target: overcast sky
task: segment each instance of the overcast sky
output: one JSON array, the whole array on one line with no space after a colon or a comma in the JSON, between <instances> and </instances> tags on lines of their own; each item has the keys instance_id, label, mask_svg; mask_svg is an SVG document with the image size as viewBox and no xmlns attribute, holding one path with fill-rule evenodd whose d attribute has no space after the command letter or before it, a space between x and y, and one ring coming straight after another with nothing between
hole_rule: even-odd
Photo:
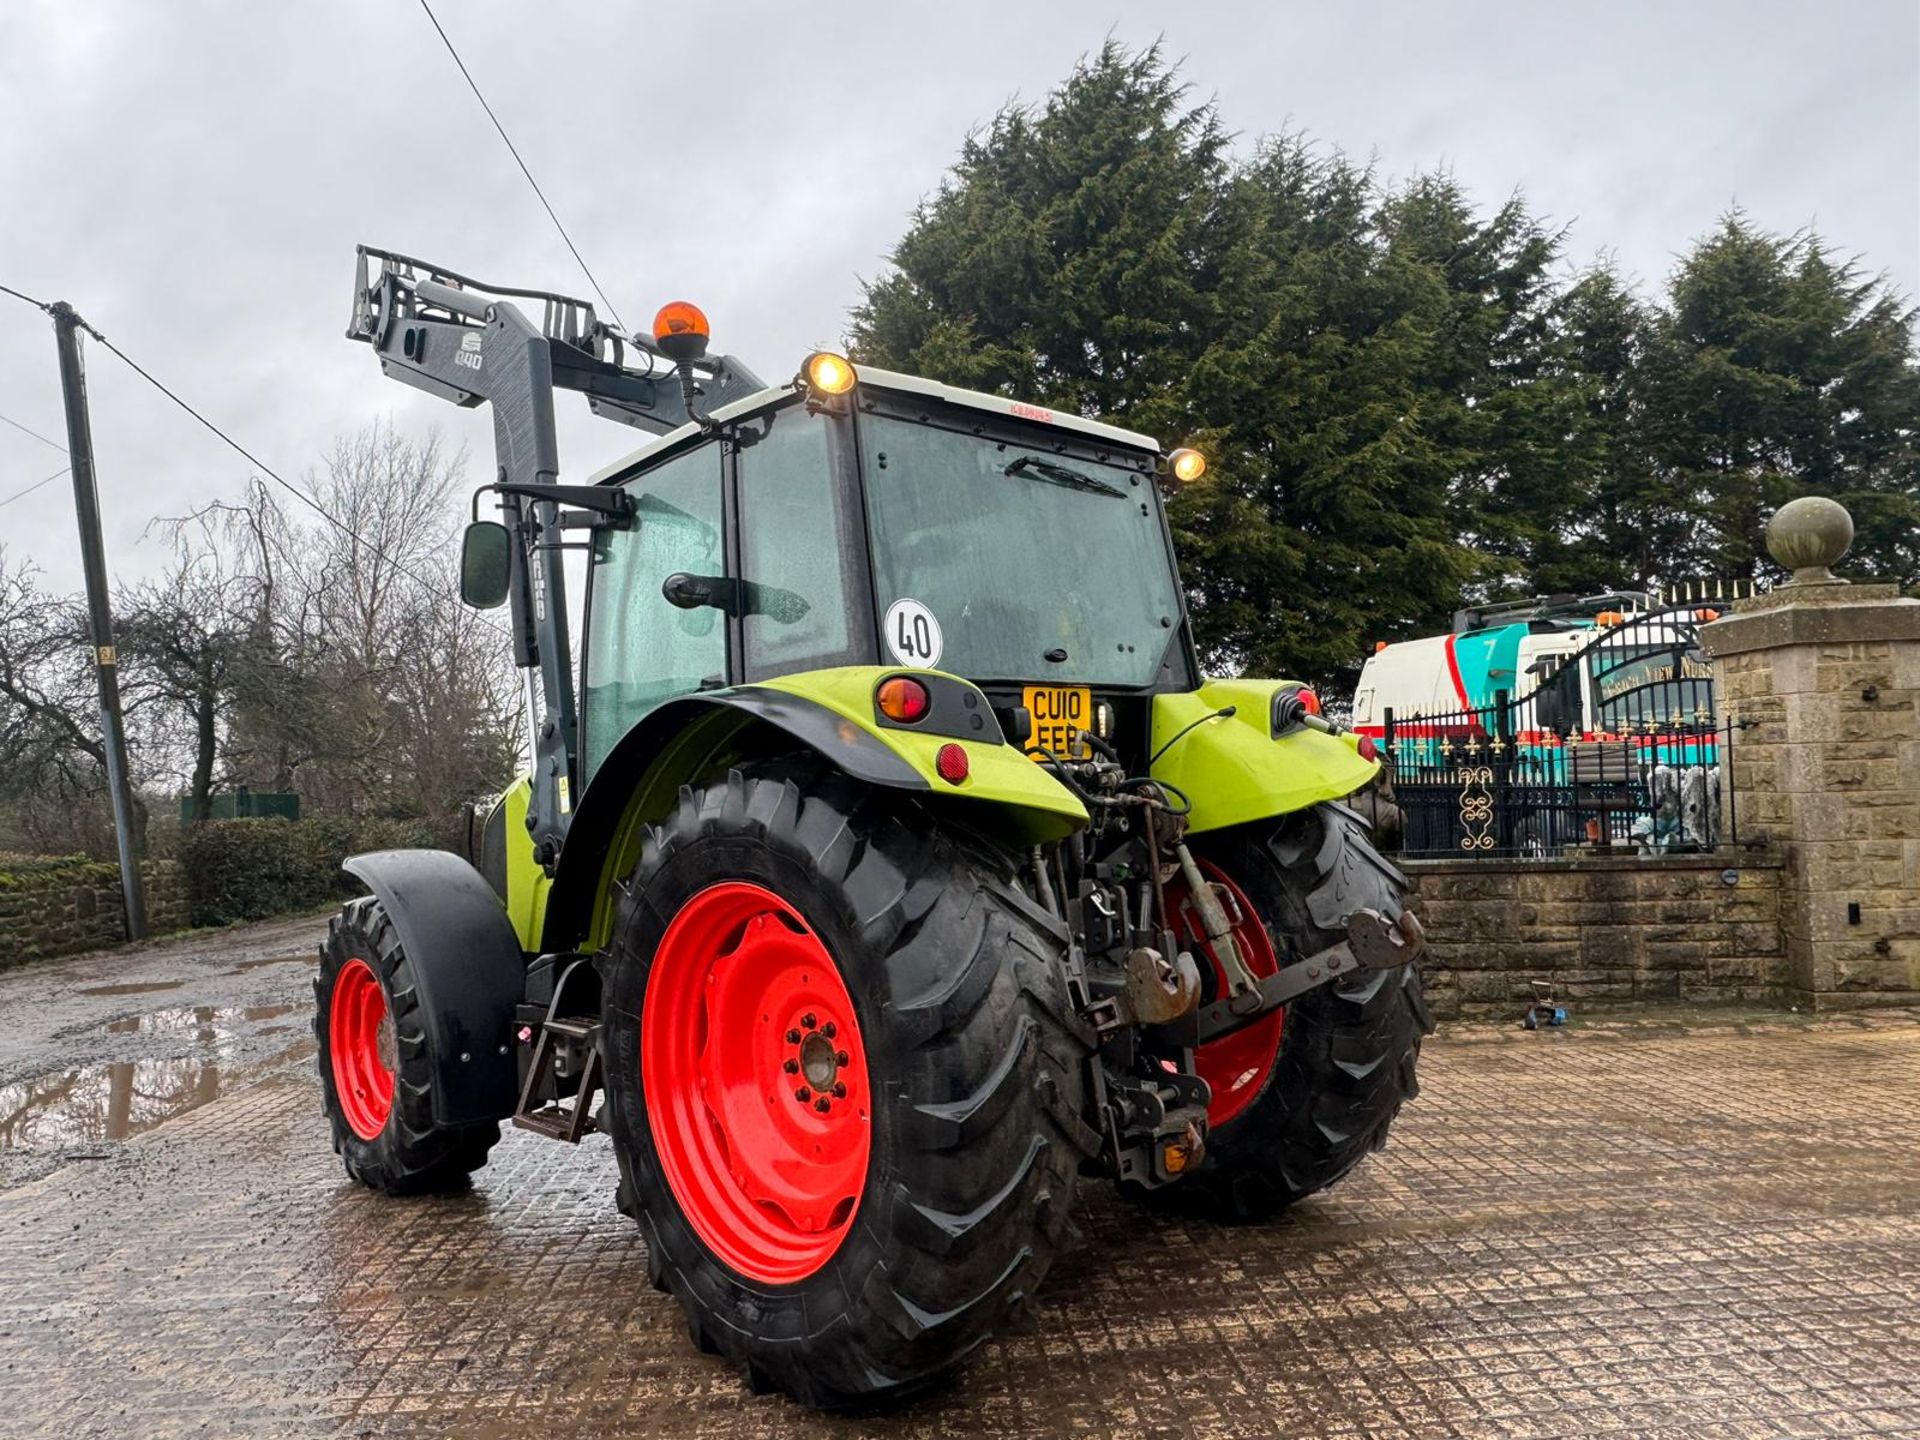
<instances>
[{"instance_id":1,"label":"overcast sky","mask_svg":"<svg viewBox=\"0 0 1920 1440\"><path fill-rule=\"evenodd\" d=\"M1289 127L1401 174L1445 163L1489 206L1517 187L1540 214L1570 225L1573 261L1611 249L1625 270L1656 287L1679 250L1736 200L1758 223L1785 231L1811 224L1911 295L1920 287L1920 4L1913 0L1586 0L1582 3L1241 3L684 5L583 0L437 0L436 11L627 323L642 327L666 298L694 298L712 317L717 342L771 379L843 333L847 312L969 130L1010 98L1039 99L1110 32L1132 45L1163 39L1243 144ZM487 421L382 379L370 351L344 340L355 242L380 243L495 282L587 294L586 284L414 1L0 0L0 284L66 301L284 473L303 474L332 435L388 413L404 426L439 424L487 458ZM87 358L110 565L123 577L150 572L165 559L146 522L243 489L248 468L95 346ZM64 439L51 329L44 316L0 295L0 415ZM79 584L70 492L62 480L0 510L0 546L39 562L54 585ZM562 429L562 461L576 478L633 446L638 432L570 419ZM0 499L61 466L58 452L0 425Z\"/></svg>"}]
</instances>

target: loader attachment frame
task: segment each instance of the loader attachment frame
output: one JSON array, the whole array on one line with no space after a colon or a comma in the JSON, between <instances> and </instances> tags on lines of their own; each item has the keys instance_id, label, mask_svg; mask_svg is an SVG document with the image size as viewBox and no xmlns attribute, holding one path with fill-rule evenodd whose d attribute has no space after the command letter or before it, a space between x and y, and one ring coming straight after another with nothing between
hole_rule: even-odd
<instances>
[{"instance_id":1,"label":"loader attachment frame","mask_svg":"<svg viewBox=\"0 0 1920 1440\"><path fill-rule=\"evenodd\" d=\"M559 856L580 784L578 753L579 725L567 606L553 395L556 388L584 392L596 413L660 434L696 419L689 406L697 397L709 408L756 392L762 383L739 362L724 356L673 362L651 341L623 333L599 320L590 302L550 292L493 286L418 259L364 245L357 247L356 280L348 338L372 344L387 375L466 408L492 404L498 493L509 540L509 614L516 666L538 673L533 780L527 826L538 862L550 868ZM539 303L541 323L532 322L514 301Z\"/></svg>"}]
</instances>

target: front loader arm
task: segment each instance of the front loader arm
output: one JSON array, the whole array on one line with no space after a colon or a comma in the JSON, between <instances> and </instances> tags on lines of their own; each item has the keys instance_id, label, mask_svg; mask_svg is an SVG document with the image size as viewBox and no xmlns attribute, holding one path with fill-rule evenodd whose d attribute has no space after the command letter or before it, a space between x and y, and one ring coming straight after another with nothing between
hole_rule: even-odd
<instances>
[{"instance_id":1,"label":"front loader arm","mask_svg":"<svg viewBox=\"0 0 1920 1440\"><path fill-rule=\"evenodd\" d=\"M584 392L598 412L659 433L688 422L687 394L704 393L720 404L760 387L752 373L726 357L698 361L686 382L648 342L620 335L597 320L590 303L551 293L489 286L414 259L360 246L349 338L372 344L387 375L464 407L492 404L501 516L510 535L510 614L516 665L539 673L532 787L527 823L537 860L548 867L559 857L579 787L578 723L558 501L537 493L560 480L553 403L555 387ZM542 323L536 327L514 300L542 305ZM629 345L645 368L630 368L621 362Z\"/></svg>"},{"instance_id":2,"label":"front loader arm","mask_svg":"<svg viewBox=\"0 0 1920 1440\"><path fill-rule=\"evenodd\" d=\"M386 374L466 407L492 401L497 480L541 487L558 481L550 339L509 302L494 302L438 280L411 278L387 268L372 291L359 291L351 337L373 344ZM544 864L558 856L577 787L577 714L567 621L565 575L558 544L541 543L546 533L558 540L558 508L553 502L509 491L500 498L502 517L511 537L509 607L516 665L539 670L540 721L536 730L532 795L528 821L535 851ZM369 255L363 250L360 259L363 280Z\"/></svg>"}]
</instances>

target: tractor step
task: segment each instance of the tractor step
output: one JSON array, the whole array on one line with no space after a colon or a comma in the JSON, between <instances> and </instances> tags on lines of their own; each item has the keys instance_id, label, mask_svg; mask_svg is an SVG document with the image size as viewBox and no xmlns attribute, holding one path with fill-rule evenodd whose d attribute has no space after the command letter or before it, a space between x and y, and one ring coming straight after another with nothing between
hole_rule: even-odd
<instances>
[{"instance_id":1,"label":"tractor step","mask_svg":"<svg viewBox=\"0 0 1920 1440\"><path fill-rule=\"evenodd\" d=\"M519 1029L520 1043L533 1045L512 1122L515 1127L574 1144L595 1127L590 1111L602 1084L598 1019L578 1013L585 997L573 998L570 983L578 976L593 974L589 956L543 957L541 964L559 970L539 1020L527 1018ZM578 1080L571 1098L562 1094L562 1081ZM576 1013L561 1014L564 1006Z\"/></svg>"},{"instance_id":2,"label":"tractor step","mask_svg":"<svg viewBox=\"0 0 1920 1440\"><path fill-rule=\"evenodd\" d=\"M596 1127L590 1111L602 1085L597 1023L548 1019L543 1023L511 1123L518 1128L570 1143L575 1143ZM579 1083L570 1104L558 1101L532 1109L550 1080L556 1083L555 1064L563 1049L575 1054L585 1052L578 1074Z\"/></svg>"},{"instance_id":3,"label":"tractor step","mask_svg":"<svg viewBox=\"0 0 1920 1440\"><path fill-rule=\"evenodd\" d=\"M578 1106L566 1106L555 1104L529 1114L518 1113L511 1118L514 1126L546 1137L575 1144L586 1134L598 1128L591 1117L581 1119Z\"/></svg>"}]
</instances>

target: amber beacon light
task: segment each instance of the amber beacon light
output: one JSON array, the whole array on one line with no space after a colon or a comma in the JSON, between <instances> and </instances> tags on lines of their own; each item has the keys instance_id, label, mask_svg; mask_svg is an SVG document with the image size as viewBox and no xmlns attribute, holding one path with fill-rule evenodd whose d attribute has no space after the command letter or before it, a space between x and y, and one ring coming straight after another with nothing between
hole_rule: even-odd
<instances>
[{"instance_id":1,"label":"amber beacon light","mask_svg":"<svg viewBox=\"0 0 1920 1440\"><path fill-rule=\"evenodd\" d=\"M1173 451L1169 457L1169 469L1176 480L1183 484L1191 483L1200 479L1206 473L1206 459L1198 450L1184 447Z\"/></svg>"},{"instance_id":2,"label":"amber beacon light","mask_svg":"<svg viewBox=\"0 0 1920 1440\"><path fill-rule=\"evenodd\" d=\"M698 359L706 353L710 337L709 322L703 312L690 302L674 301L665 305L657 312L653 327L654 342L662 353L678 363Z\"/></svg>"}]
</instances>

